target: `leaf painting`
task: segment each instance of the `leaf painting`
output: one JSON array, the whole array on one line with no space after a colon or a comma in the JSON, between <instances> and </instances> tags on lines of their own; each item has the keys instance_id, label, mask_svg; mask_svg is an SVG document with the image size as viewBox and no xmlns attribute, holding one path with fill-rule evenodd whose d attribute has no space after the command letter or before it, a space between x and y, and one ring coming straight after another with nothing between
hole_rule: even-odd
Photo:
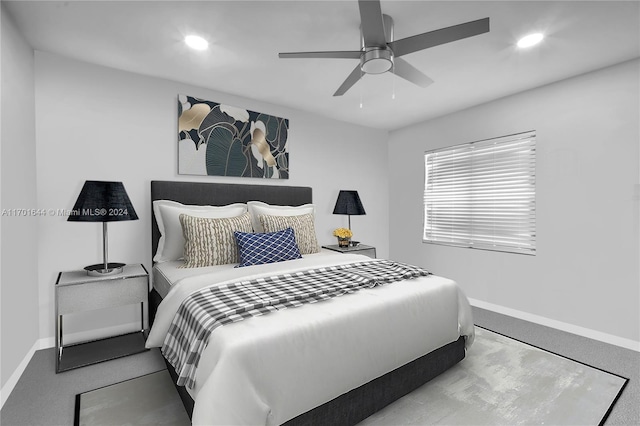
<instances>
[{"instance_id":1,"label":"leaf painting","mask_svg":"<svg viewBox=\"0 0 640 426\"><path fill-rule=\"evenodd\" d=\"M289 158L287 141L289 124L288 119L282 118L184 95L178 95L178 170L180 174L192 174L218 176L227 176L281 179L289 179Z\"/></svg>"}]
</instances>

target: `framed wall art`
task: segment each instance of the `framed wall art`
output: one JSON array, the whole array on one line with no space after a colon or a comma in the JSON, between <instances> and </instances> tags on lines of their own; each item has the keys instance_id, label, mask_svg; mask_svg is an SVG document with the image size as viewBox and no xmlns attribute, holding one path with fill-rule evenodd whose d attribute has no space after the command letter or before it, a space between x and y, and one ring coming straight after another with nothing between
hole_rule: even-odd
<instances>
[{"instance_id":1,"label":"framed wall art","mask_svg":"<svg viewBox=\"0 0 640 426\"><path fill-rule=\"evenodd\" d=\"M192 175L227 176L278 179L289 179L289 164L288 141L289 119L282 118L184 95L178 95L178 173Z\"/></svg>"}]
</instances>

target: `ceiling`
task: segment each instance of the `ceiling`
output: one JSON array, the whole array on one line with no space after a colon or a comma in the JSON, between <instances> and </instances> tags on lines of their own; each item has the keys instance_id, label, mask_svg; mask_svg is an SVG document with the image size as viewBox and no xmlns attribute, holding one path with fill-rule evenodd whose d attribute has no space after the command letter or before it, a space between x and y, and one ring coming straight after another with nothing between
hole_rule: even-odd
<instances>
[{"instance_id":1,"label":"ceiling","mask_svg":"<svg viewBox=\"0 0 640 426\"><path fill-rule=\"evenodd\" d=\"M359 13L357 0L331 1L234 1L3 1L20 30L35 49L105 66L176 81L288 107L370 127L391 130L566 78L632 59L640 56L640 1L382 1L381 10L395 21L395 40L413 35L490 16L492 30L488 33L406 55L404 59L436 81L427 88L420 88L390 74L366 75L342 97L331 96L358 63L352 59L278 59L278 52L337 50L360 50ZM533 31L545 33L546 39L539 45L524 51L514 47L518 38ZM193 32L209 40L209 50L201 52L190 50L183 43L184 36Z\"/></svg>"}]
</instances>

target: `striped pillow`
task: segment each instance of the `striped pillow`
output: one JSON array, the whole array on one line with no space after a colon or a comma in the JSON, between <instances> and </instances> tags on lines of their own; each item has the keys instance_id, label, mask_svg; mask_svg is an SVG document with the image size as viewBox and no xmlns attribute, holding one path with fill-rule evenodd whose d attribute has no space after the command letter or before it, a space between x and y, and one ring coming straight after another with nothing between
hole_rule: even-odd
<instances>
[{"instance_id":1,"label":"striped pillow","mask_svg":"<svg viewBox=\"0 0 640 426\"><path fill-rule=\"evenodd\" d=\"M293 216L282 216L260 215L259 219L265 232L275 232L283 230L289 227L293 229L296 241L301 254L311 254L320 252L317 240L314 222L314 214L308 214Z\"/></svg>"},{"instance_id":2,"label":"striped pillow","mask_svg":"<svg viewBox=\"0 0 640 426\"><path fill-rule=\"evenodd\" d=\"M234 231L247 232L252 232L252 226L249 212L242 215L229 218L206 218L190 216L185 214L180 214L179 218L182 226L185 241L184 252L184 263L181 268L189 268L238 263L238 246L234 235Z\"/></svg>"}]
</instances>

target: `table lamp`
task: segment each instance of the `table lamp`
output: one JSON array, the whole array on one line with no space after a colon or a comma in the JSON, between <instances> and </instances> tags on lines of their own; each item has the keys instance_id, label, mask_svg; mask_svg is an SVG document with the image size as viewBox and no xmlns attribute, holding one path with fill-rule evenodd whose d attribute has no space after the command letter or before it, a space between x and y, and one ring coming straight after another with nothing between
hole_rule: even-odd
<instances>
[{"instance_id":1,"label":"table lamp","mask_svg":"<svg viewBox=\"0 0 640 426\"><path fill-rule=\"evenodd\" d=\"M351 229L350 220L350 215L365 215L366 213L362 204L359 196L357 191L353 190L340 190L338 196L333 212L333 214L344 214L348 215L349 230Z\"/></svg>"},{"instance_id":2,"label":"table lamp","mask_svg":"<svg viewBox=\"0 0 640 426\"><path fill-rule=\"evenodd\" d=\"M108 249L107 222L137 220L138 217L130 201L122 182L98 181L86 181L68 218L72 222L103 222L103 262L98 264L90 265L84 268L89 275L96 276L112 275L121 273L125 263L108 263Z\"/></svg>"}]
</instances>

